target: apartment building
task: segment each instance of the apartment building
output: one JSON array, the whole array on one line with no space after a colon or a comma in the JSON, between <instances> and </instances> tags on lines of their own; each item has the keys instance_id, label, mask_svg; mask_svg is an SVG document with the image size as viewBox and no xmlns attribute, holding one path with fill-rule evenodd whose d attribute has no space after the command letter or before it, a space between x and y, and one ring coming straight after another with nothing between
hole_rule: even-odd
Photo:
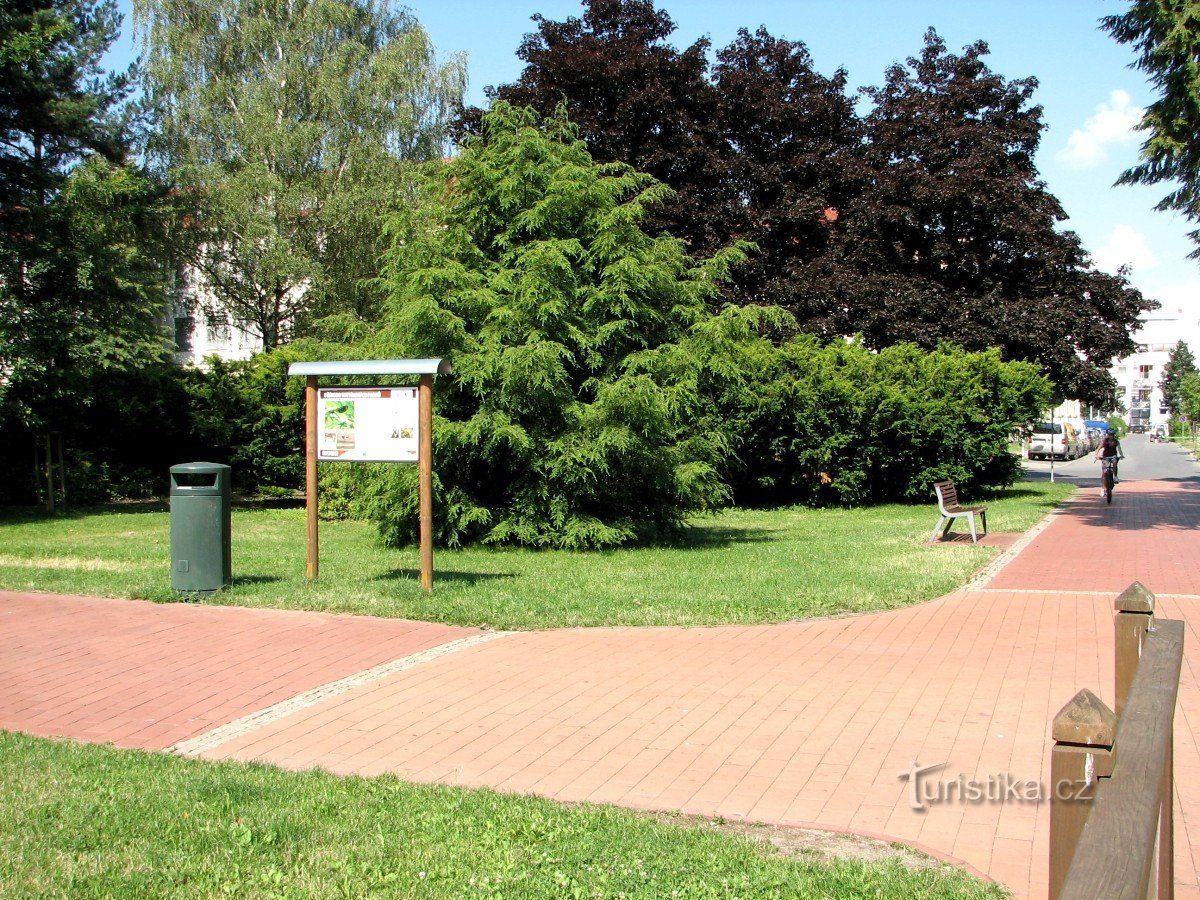
<instances>
[{"instance_id":1,"label":"apartment building","mask_svg":"<svg viewBox=\"0 0 1200 900\"><path fill-rule=\"evenodd\" d=\"M1118 397L1132 430L1148 430L1159 425L1166 425L1169 417L1160 385L1170 353L1182 339L1196 355L1200 349L1200 311L1177 305L1169 307L1164 304L1163 308L1143 315L1140 329L1133 335L1137 348L1132 355L1114 361L1111 371L1118 385Z\"/></svg>"},{"instance_id":2,"label":"apartment building","mask_svg":"<svg viewBox=\"0 0 1200 900\"><path fill-rule=\"evenodd\" d=\"M185 265L180 268L169 291L171 323L175 343L174 361L179 365L208 369L207 359L212 356L227 360L245 360L263 349L262 337L248 324L236 321L227 310L222 309L196 269Z\"/></svg>"}]
</instances>

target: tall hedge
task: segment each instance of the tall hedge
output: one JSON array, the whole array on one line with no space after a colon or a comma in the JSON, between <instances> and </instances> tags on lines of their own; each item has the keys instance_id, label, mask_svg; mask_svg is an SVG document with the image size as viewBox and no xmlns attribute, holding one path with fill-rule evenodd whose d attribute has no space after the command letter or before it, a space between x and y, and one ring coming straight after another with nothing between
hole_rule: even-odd
<instances>
[{"instance_id":1,"label":"tall hedge","mask_svg":"<svg viewBox=\"0 0 1200 900\"><path fill-rule=\"evenodd\" d=\"M1019 477L1019 459L1008 452L1009 437L1015 426L1035 418L1050 398L1050 384L1031 363L1003 362L998 351L969 352L947 344L930 353L905 343L874 353L853 340L822 345L810 335L784 340L779 336L793 329L789 314L776 309L730 307L695 326L671 353L645 363L646 374L691 378L704 401L705 416L696 427L721 433L727 452L720 472L738 504L852 505L928 499L933 481L950 477L966 490L1010 484Z\"/></svg>"}]
</instances>

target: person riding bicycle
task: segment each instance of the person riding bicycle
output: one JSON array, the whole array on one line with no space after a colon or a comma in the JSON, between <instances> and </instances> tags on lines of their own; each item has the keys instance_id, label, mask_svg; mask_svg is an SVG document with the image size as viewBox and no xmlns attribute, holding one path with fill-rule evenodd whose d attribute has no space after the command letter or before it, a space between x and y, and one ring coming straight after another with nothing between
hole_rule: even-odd
<instances>
[{"instance_id":1,"label":"person riding bicycle","mask_svg":"<svg viewBox=\"0 0 1200 900\"><path fill-rule=\"evenodd\" d=\"M1114 483L1118 482L1118 460L1123 458L1124 454L1119 441L1114 431L1109 429L1105 435L1096 453L1095 459L1113 458L1112 466Z\"/></svg>"}]
</instances>

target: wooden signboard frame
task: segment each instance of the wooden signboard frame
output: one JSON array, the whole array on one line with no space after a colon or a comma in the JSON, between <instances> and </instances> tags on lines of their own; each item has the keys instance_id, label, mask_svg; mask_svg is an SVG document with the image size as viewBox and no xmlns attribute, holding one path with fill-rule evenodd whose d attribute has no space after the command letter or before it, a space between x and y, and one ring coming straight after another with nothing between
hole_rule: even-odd
<instances>
[{"instance_id":1,"label":"wooden signboard frame","mask_svg":"<svg viewBox=\"0 0 1200 900\"><path fill-rule=\"evenodd\" d=\"M449 374L452 370L450 362L444 359L339 361L294 363L289 368L289 375L306 377L305 405L306 425L306 578L316 582L319 572L318 495L317 470L319 436L318 393L321 378L372 375L419 375L418 394L418 457L420 560L420 584L424 590L431 591L433 586L433 517L432 472L433 378L439 374Z\"/></svg>"}]
</instances>

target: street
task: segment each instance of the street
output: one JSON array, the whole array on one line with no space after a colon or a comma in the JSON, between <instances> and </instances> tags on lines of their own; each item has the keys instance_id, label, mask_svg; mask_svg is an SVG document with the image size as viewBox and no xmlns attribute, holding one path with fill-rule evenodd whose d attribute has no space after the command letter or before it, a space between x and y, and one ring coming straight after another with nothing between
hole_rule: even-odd
<instances>
[{"instance_id":1,"label":"street","mask_svg":"<svg viewBox=\"0 0 1200 900\"><path fill-rule=\"evenodd\" d=\"M1200 465L1188 455L1190 444L1160 443L1151 442L1147 434L1129 434L1121 442L1125 458L1120 464L1119 477L1123 481L1200 479ZM1059 461L1023 460L1023 464L1030 480L1044 480L1049 479L1052 465L1055 480L1067 480L1085 486L1097 486L1099 482L1100 466L1093 451L1074 461Z\"/></svg>"}]
</instances>

